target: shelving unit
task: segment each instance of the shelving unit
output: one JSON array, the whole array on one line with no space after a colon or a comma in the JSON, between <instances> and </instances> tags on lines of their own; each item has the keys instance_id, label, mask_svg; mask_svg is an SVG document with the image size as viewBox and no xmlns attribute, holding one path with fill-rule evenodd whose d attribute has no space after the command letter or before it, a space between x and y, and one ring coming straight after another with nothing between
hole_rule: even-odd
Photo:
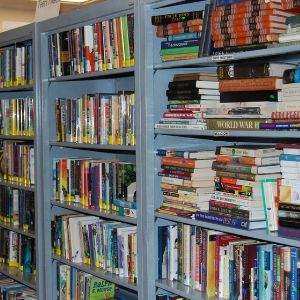
<instances>
[{"instance_id":1,"label":"shelving unit","mask_svg":"<svg viewBox=\"0 0 300 300\"><path fill-rule=\"evenodd\" d=\"M141 76L141 95L143 110L141 116L145 124L142 128L142 132L146 133L141 136L143 148L142 152L146 159L140 162L145 173L154 175L143 179L142 197L146 202L148 212L145 221L147 225L147 236L146 247L156 250L147 252L148 263L157 262L158 253L157 226L173 224L177 222L238 235L269 242L298 247L300 243L299 239L281 236L277 233L268 233L264 230L258 230L248 231L207 222L203 222L159 213L155 213L155 209L161 206L162 198L160 187L160 177L156 175L160 168L160 159L155 154L157 149L162 148L176 149L181 148L187 151L191 149L215 150L215 146L246 143L259 143L294 142L299 142L300 135L299 131L250 131L206 130L202 131L198 130L155 129L154 126L162 116L167 104L165 92L175 73L191 73L199 71L214 71L219 63L231 61L267 61L265 60L299 62L299 45L290 45L267 49L204 57L196 59L167 62L161 62L159 54L160 40L155 37L155 30L151 22L151 16L169 13L183 12L195 10L201 10L208 1L201 1L197 2L174 0L154 1L144 1L142 11L139 17L143 29L139 34L140 43L144 50L140 57L143 72ZM191 299L207 299L206 295L190 288L178 282L173 282L166 280L157 280L158 276L157 265L152 265L147 269L148 277L147 295L146 299L154 299L161 289Z\"/></svg>"},{"instance_id":2,"label":"shelving unit","mask_svg":"<svg viewBox=\"0 0 300 300\"><path fill-rule=\"evenodd\" d=\"M25 85L12 87L0 88L0 99L5 99L23 97L32 97L34 100L35 120L34 127L36 134L34 136L6 135L0 135L0 140L32 141L35 148L35 162L41 161L42 152L38 151L41 141L39 137L41 133L41 125L39 117L39 97L37 97L38 89L38 65L37 63L39 56L37 45L37 33L35 24L30 24L19 28L8 31L0 34L0 48L30 40L32 41L33 73L33 85ZM7 229L28 237L35 239L35 250L36 274L23 273L18 269L13 267L9 267L5 264L0 264L0 272L36 290L37 295L39 299L43 299L44 271L42 260L43 238L43 228L41 216L42 210L41 206L42 202L41 169L40 165L36 162L35 167L35 186L25 186L6 181L0 181L0 185L26 191L34 192L35 220L35 232L25 231L19 227L4 223L0 223L0 227Z\"/></svg>"}]
</instances>

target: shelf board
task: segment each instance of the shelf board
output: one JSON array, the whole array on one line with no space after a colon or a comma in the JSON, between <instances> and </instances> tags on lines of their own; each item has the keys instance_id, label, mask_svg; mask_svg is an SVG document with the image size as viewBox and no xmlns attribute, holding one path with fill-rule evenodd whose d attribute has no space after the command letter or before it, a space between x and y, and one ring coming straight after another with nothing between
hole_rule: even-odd
<instances>
[{"instance_id":1,"label":"shelf board","mask_svg":"<svg viewBox=\"0 0 300 300\"><path fill-rule=\"evenodd\" d=\"M159 213L155 213L155 217L160 218L171 221L176 222L199 226L205 228L233 234L251 238L253 239L266 241L272 243L281 244L294 247L300 247L300 238L287 237L280 235L276 232L272 232L268 233L265 229L253 230L245 230L233 227L226 226L213 223L209 222L200 221L192 219L185 218Z\"/></svg>"},{"instance_id":2,"label":"shelf board","mask_svg":"<svg viewBox=\"0 0 300 300\"><path fill-rule=\"evenodd\" d=\"M93 275L94 276L107 280L116 284L120 286L122 286L131 290L137 291L138 289L137 284L129 282L127 278L118 276L118 275L105 271L99 268L93 267L89 265L81 263L74 263L64 258L54 255L51 257L55 260L70 266L78 269L82 271Z\"/></svg>"},{"instance_id":3,"label":"shelf board","mask_svg":"<svg viewBox=\"0 0 300 300\"><path fill-rule=\"evenodd\" d=\"M22 85L18 86L10 87L0 88L0 92L7 92L24 91L32 91L33 89L33 85L23 85L21 86Z\"/></svg>"},{"instance_id":4,"label":"shelf board","mask_svg":"<svg viewBox=\"0 0 300 300\"><path fill-rule=\"evenodd\" d=\"M35 187L33 186L27 186L21 185L14 183L2 180L0 180L0 186L5 186L14 188L23 190L35 192Z\"/></svg>"},{"instance_id":5,"label":"shelf board","mask_svg":"<svg viewBox=\"0 0 300 300\"><path fill-rule=\"evenodd\" d=\"M171 281L166 279L156 280L156 287L178 295L192 300L213 300L218 298L212 297L207 297L206 293L195 290L188 286L176 281Z\"/></svg>"},{"instance_id":6,"label":"shelf board","mask_svg":"<svg viewBox=\"0 0 300 300\"><path fill-rule=\"evenodd\" d=\"M108 213L102 212L89 208L82 206L84 205L79 204L64 202L59 202L54 200L50 203L54 206L56 206L68 209L87 214L100 217L118 221L136 225L137 223L137 219L118 215L113 213Z\"/></svg>"},{"instance_id":7,"label":"shelf board","mask_svg":"<svg viewBox=\"0 0 300 300\"><path fill-rule=\"evenodd\" d=\"M23 284L33 289L36 289L36 276L30 273L25 273L21 272L18 268L12 267L10 267L5 264L0 264L0 273L1 273Z\"/></svg>"},{"instance_id":8,"label":"shelf board","mask_svg":"<svg viewBox=\"0 0 300 300\"><path fill-rule=\"evenodd\" d=\"M115 145L92 144L75 143L67 142L50 142L50 145L53 146L61 147L76 148L86 149L105 150L111 151L130 152L135 152L136 146Z\"/></svg>"},{"instance_id":9,"label":"shelf board","mask_svg":"<svg viewBox=\"0 0 300 300\"><path fill-rule=\"evenodd\" d=\"M7 223L1 222L0 223L0 227L10 230L23 235L26 236L30 237L34 239L36 237L34 232L30 231L25 231L18 226L15 226Z\"/></svg>"},{"instance_id":10,"label":"shelf board","mask_svg":"<svg viewBox=\"0 0 300 300\"><path fill-rule=\"evenodd\" d=\"M241 60L248 60L250 59L266 57L282 55L291 54L295 53L299 51L299 44L291 45L285 45L283 44L276 47L265 49L253 50L241 52L230 53L219 56L211 56L203 57L195 59L166 62L159 63L154 65L154 69L163 69L172 68L206 66L214 66L218 63L230 61Z\"/></svg>"},{"instance_id":11,"label":"shelf board","mask_svg":"<svg viewBox=\"0 0 300 300\"><path fill-rule=\"evenodd\" d=\"M134 73L135 68L134 67L131 67L127 68L123 68L110 70L104 71L99 71L97 72L80 74L63 76L54 78L49 78L49 81L52 82L68 81L79 80L89 79L105 77L116 77L120 75L129 75Z\"/></svg>"},{"instance_id":12,"label":"shelf board","mask_svg":"<svg viewBox=\"0 0 300 300\"><path fill-rule=\"evenodd\" d=\"M23 140L34 141L34 136L30 136L14 135L0 135L0 139L15 140Z\"/></svg>"},{"instance_id":13,"label":"shelf board","mask_svg":"<svg viewBox=\"0 0 300 300\"><path fill-rule=\"evenodd\" d=\"M221 137L219 138L228 137L238 137L257 138L261 137L262 138L286 138L284 139L291 138L300 138L300 131L272 130L258 130L248 131L226 130L206 130L184 129L155 129L155 134L165 135L186 136L193 136L216 137Z\"/></svg>"}]
</instances>

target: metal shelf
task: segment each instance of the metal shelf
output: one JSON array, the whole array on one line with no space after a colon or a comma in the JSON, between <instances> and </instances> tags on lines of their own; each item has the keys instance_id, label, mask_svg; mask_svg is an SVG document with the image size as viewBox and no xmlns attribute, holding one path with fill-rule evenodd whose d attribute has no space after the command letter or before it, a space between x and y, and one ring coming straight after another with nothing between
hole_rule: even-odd
<instances>
[{"instance_id":1,"label":"metal shelf","mask_svg":"<svg viewBox=\"0 0 300 300\"><path fill-rule=\"evenodd\" d=\"M213 297L209 297L203 292L198 291L177 281L171 281L166 279L156 280L156 288L160 288L183 297L193 300L215 300L220 298Z\"/></svg>"},{"instance_id":2,"label":"metal shelf","mask_svg":"<svg viewBox=\"0 0 300 300\"><path fill-rule=\"evenodd\" d=\"M292 45L286 46L283 44L272 48L246 51L230 53L219 56L213 56L203 57L195 59L174 61L170 62L159 63L154 65L154 69L166 69L171 68L190 67L213 66L217 65L217 63L225 62L230 61L245 60L274 56L280 56L299 52L299 45Z\"/></svg>"},{"instance_id":3,"label":"metal shelf","mask_svg":"<svg viewBox=\"0 0 300 300\"><path fill-rule=\"evenodd\" d=\"M115 145L92 144L74 143L68 142L50 142L51 147L52 146L61 147L75 148L86 149L103 150L121 152L135 152L136 150L136 146Z\"/></svg>"},{"instance_id":4,"label":"metal shelf","mask_svg":"<svg viewBox=\"0 0 300 300\"><path fill-rule=\"evenodd\" d=\"M0 186L5 186L14 188L23 190L28 191L36 192L35 191L35 187L33 186L27 186L21 185L14 183L6 181L0 180Z\"/></svg>"},{"instance_id":5,"label":"metal shelf","mask_svg":"<svg viewBox=\"0 0 300 300\"><path fill-rule=\"evenodd\" d=\"M266 130L241 131L230 130L206 130L184 129L155 129L155 134L167 135L184 136L193 136L214 137L218 137L222 138L227 137L237 137L256 138L260 138L258 137L270 139L275 138L283 138L287 139L288 138L295 139L300 138L300 131L292 131L280 130L276 131Z\"/></svg>"},{"instance_id":6,"label":"metal shelf","mask_svg":"<svg viewBox=\"0 0 300 300\"><path fill-rule=\"evenodd\" d=\"M0 139L13 140L23 140L34 141L34 136L30 136L14 135L0 135Z\"/></svg>"},{"instance_id":7,"label":"metal shelf","mask_svg":"<svg viewBox=\"0 0 300 300\"><path fill-rule=\"evenodd\" d=\"M55 260L70 266L78 269L82 271L93 275L94 276L105 279L118 285L132 290L137 291L137 284L129 282L127 278L125 277L121 277L117 275L103 270L99 268L93 267L89 265L81 263L74 263L64 258L54 255L51 257Z\"/></svg>"},{"instance_id":8,"label":"metal shelf","mask_svg":"<svg viewBox=\"0 0 300 300\"><path fill-rule=\"evenodd\" d=\"M0 223L0 227L10 230L28 237L30 237L34 239L36 238L35 233L31 231L26 231L22 229L18 226L15 226L7 223L1 222Z\"/></svg>"},{"instance_id":9,"label":"metal shelf","mask_svg":"<svg viewBox=\"0 0 300 300\"><path fill-rule=\"evenodd\" d=\"M22 85L18 86L8 87L0 88L0 92L7 92L24 91L32 91L33 89L33 85Z\"/></svg>"},{"instance_id":10,"label":"metal shelf","mask_svg":"<svg viewBox=\"0 0 300 300\"><path fill-rule=\"evenodd\" d=\"M228 233L242 236L247 237L254 239L266 241L271 243L275 243L295 247L300 247L300 239L295 238L287 237L280 235L276 232L272 232L268 233L265 229L255 230L245 230L233 227L229 227L213 223L184 218L160 213L155 213L155 217L160 218L171 221L176 222L203 227L209 229L220 231Z\"/></svg>"},{"instance_id":11,"label":"metal shelf","mask_svg":"<svg viewBox=\"0 0 300 300\"><path fill-rule=\"evenodd\" d=\"M114 70L101 71L90 73L63 76L49 79L50 82L54 82L71 81L78 80L93 79L105 77L117 77L121 75L132 75L134 72L135 68L133 67L127 67L129 68L112 69Z\"/></svg>"},{"instance_id":12,"label":"metal shelf","mask_svg":"<svg viewBox=\"0 0 300 300\"><path fill-rule=\"evenodd\" d=\"M120 216L112 212L108 213L102 212L89 208L82 206L84 205L78 204L65 202L51 201L52 206L56 206L68 209L87 214L100 217L118 221L136 225L137 223L137 219L123 216Z\"/></svg>"},{"instance_id":13,"label":"metal shelf","mask_svg":"<svg viewBox=\"0 0 300 300\"><path fill-rule=\"evenodd\" d=\"M30 273L25 273L21 272L18 268L14 267L10 267L5 264L0 264L0 273L1 273L23 284L33 289L36 289L36 276Z\"/></svg>"}]
</instances>

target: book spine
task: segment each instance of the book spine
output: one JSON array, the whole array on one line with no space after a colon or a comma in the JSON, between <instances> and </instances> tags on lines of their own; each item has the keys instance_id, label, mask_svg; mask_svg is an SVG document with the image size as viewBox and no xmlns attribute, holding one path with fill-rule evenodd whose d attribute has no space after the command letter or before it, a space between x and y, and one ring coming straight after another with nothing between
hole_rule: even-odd
<instances>
[{"instance_id":1,"label":"book spine","mask_svg":"<svg viewBox=\"0 0 300 300\"><path fill-rule=\"evenodd\" d=\"M177 13L164 15L152 16L151 21L153 26L154 25L161 25L165 24L174 23L191 20L196 19L202 19L203 15L203 12L201 11L195 11L191 12Z\"/></svg>"}]
</instances>

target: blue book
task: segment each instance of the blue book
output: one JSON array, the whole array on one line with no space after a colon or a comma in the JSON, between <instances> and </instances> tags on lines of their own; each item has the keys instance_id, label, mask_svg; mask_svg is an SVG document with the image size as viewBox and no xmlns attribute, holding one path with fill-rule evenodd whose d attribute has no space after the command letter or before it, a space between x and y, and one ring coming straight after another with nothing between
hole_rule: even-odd
<instances>
[{"instance_id":1,"label":"blue book","mask_svg":"<svg viewBox=\"0 0 300 300\"><path fill-rule=\"evenodd\" d=\"M263 270L264 283L263 288L264 286L263 294L264 298L262 299L272 299L273 279L273 244L263 245L264 251L264 272Z\"/></svg>"},{"instance_id":2,"label":"blue book","mask_svg":"<svg viewBox=\"0 0 300 300\"><path fill-rule=\"evenodd\" d=\"M196 39L186 39L174 41L165 41L161 42L161 50L166 49L179 48L190 47L199 46L200 41L197 37Z\"/></svg>"},{"instance_id":3,"label":"blue book","mask_svg":"<svg viewBox=\"0 0 300 300\"><path fill-rule=\"evenodd\" d=\"M249 230L260 229L266 228L266 224L265 220L261 221L251 221L229 217L216 215L208 212L197 211L195 214L195 219L197 220L210 222L227 226L243 229Z\"/></svg>"},{"instance_id":4,"label":"blue book","mask_svg":"<svg viewBox=\"0 0 300 300\"><path fill-rule=\"evenodd\" d=\"M137 202L132 202L121 199L114 199L113 202L115 206L120 207L133 209L137 209Z\"/></svg>"},{"instance_id":5,"label":"blue book","mask_svg":"<svg viewBox=\"0 0 300 300\"><path fill-rule=\"evenodd\" d=\"M256 287L257 291L258 299L263 299L264 281L264 250L262 245L257 247L257 289Z\"/></svg>"},{"instance_id":6,"label":"blue book","mask_svg":"<svg viewBox=\"0 0 300 300\"><path fill-rule=\"evenodd\" d=\"M199 39L200 37L200 33L198 32L193 32L191 33L187 33L175 35L172 35L168 36L168 41L175 41L184 40L195 39Z\"/></svg>"},{"instance_id":7,"label":"blue book","mask_svg":"<svg viewBox=\"0 0 300 300\"><path fill-rule=\"evenodd\" d=\"M298 276L297 274L298 270L297 266L298 262L298 248L292 247L291 248L291 279L290 290L291 300L296 300L299 298L297 297L298 291Z\"/></svg>"},{"instance_id":8,"label":"blue book","mask_svg":"<svg viewBox=\"0 0 300 300\"><path fill-rule=\"evenodd\" d=\"M77 269L72 267L71 268L71 300L76 300L76 294L77 284L76 286L77 278Z\"/></svg>"},{"instance_id":9,"label":"blue book","mask_svg":"<svg viewBox=\"0 0 300 300\"><path fill-rule=\"evenodd\" d=\"M279 158L280 160L295 161L300 162L300 155L286 154L280 154Z\"/></svg>"},{"instance_id":10,"label":"blue book","mask_svg":"<svg viewBox=\"0 0 300 300\"><path fill-rule=\"evenodd\" d=\"M244 2L248 2L250 0L217 0L217 6L223 6L230 5L236 3Z\"/></svg>"}]
</instances>

